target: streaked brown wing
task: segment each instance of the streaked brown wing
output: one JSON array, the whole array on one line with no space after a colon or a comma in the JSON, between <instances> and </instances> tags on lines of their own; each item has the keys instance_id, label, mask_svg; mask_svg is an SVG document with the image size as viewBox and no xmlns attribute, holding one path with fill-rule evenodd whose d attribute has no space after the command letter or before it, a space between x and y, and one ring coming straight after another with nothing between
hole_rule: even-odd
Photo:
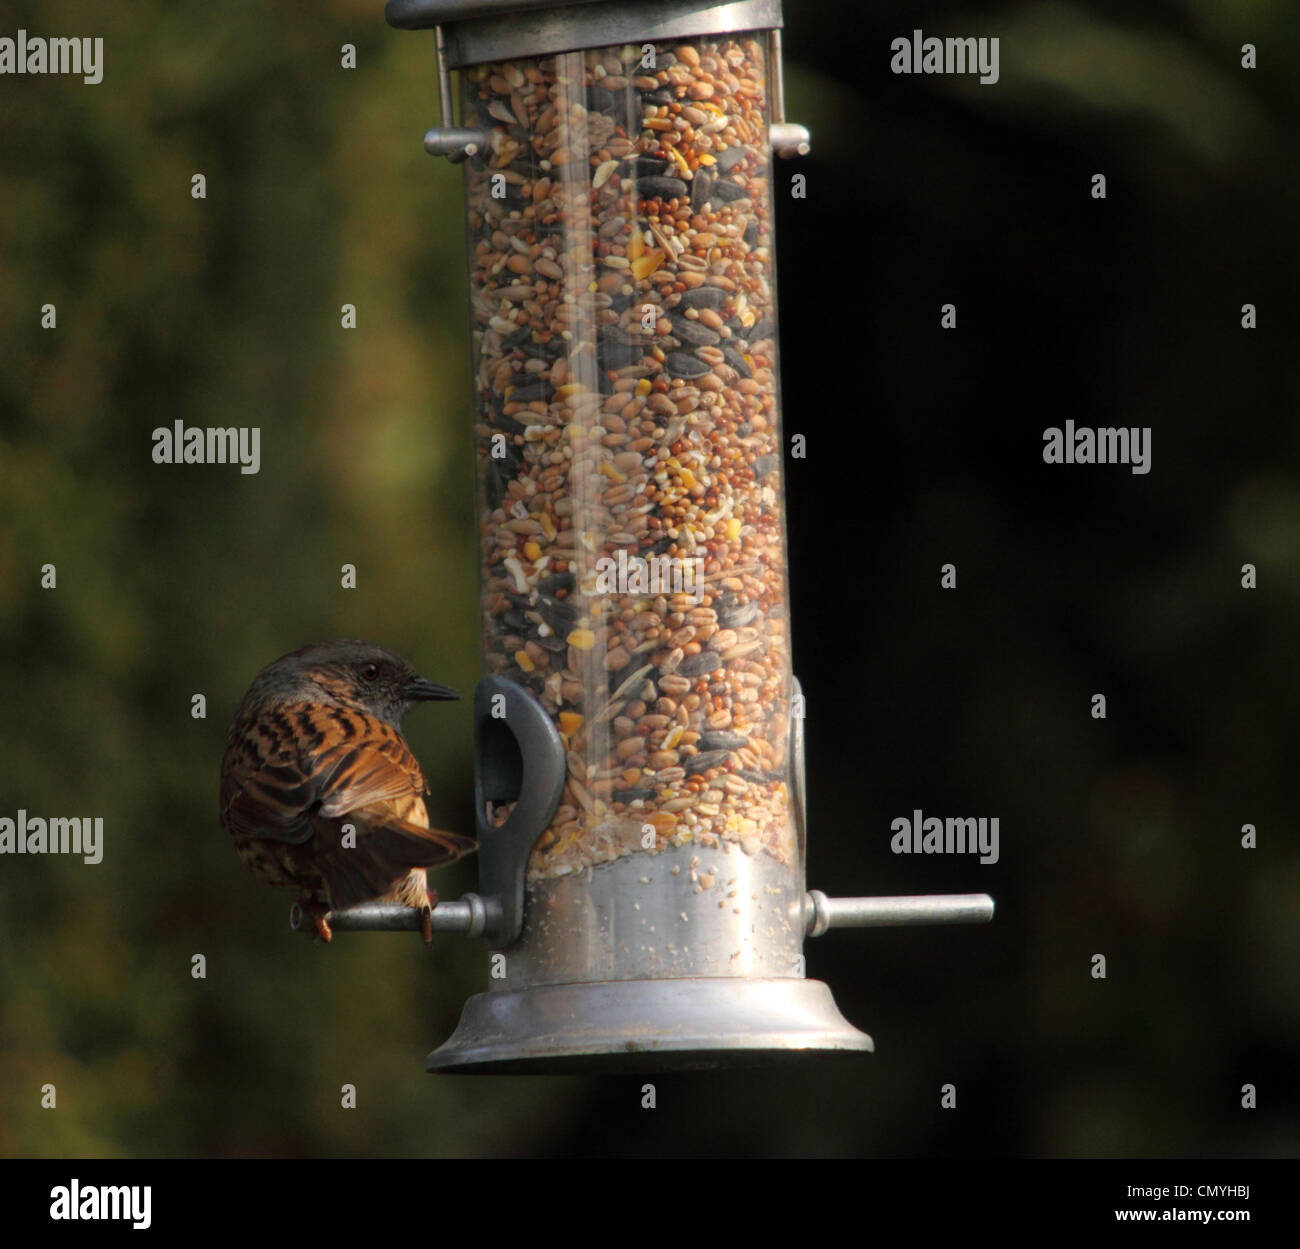
<instances>
[{"instance_id":1,"label":"streaked brown wing","mask_svg":"<svg viewBox=\"0 0 1300 1249\"><path fill-rule=\"evenodd\" d=\"M297 704L275 708L233 731L222 768L221 820L233 834L301 843L312 837L314 814L335 818L366 808L387 809L402 819L428 824L422 796L426 788L419 765L396 730L384 722L357 711L311 704Z\"/></svg>"},{"instance_id":2,"label":"streaked brown wing","mask_svg":"<svg viewBox=\"0 0 1300 1249\"><path fill-rule=\"evenodd\" d=\"M315 767L322 780L320 813L327 817L342 816L365 808L392 807L394 813L404 818L428 823L422 796L428 788L418 763L399 734L386 723L358 714L355 720L366 722L364 736L346 738L325 745L316 757Z\"/></svg>"}]
</instances>

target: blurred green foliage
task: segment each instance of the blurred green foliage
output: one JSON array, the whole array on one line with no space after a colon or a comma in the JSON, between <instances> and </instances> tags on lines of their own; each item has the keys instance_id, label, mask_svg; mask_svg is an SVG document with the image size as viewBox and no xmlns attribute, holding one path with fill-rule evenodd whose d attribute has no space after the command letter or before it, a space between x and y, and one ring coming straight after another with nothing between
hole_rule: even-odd
<instances>
[{"instance_id":1,"label":"blurred green foliage","mask_svg":"<svg viewBox=\"0 0 1300 1249\"><path fill-rule=\"evenodd\" d=\"M423 1076L422 1056L453 1027L461 999L485 986L482 950L365 935L317 948L287 930L289 897L247 877L217 821L217 769L231 713L256 670L289 648L332 635L375 638L466 695L477 680L476 576L459 176L423 155L418 139L436 109L431 40L390 32L377 2L284 6L143 3L114 9L50 3L11 15L3 30L103 35L106 74L98 87L58 78L5 78L0 164L0 309L6 365L0 377L0 662L5 697L3 813L102 815L107 830L101 865L56 857L0 861L0 1155L486 1153L527 1148L551 1099L534 1086L475 1086ZM405 729L435 788L430 805L445 822L468 826L469 708L466 701L412 713ZM261 427L262 471L154 465L151 430L174 422ZM454 896L475 879L465 865L444 878ZM358 1085L358 1111L340 1109L342 1083ZM39 1087L57 1085L58 1111L41 1110ZM58 330L38 327L43 303L57 305ZM357 590L340 588L341 564L357 565ZM42 564L57 566L57 590L39 588ZM358 69L341 69L342 44L356 44ZM356 305L358 329L341 329L342 304ZM207 696L207 719L190 718L192 694ZM190 978L195 952L207 956L207 980ZM206 176L207 199L190 198L193 174Z\"/></svg>"}]
</instances>

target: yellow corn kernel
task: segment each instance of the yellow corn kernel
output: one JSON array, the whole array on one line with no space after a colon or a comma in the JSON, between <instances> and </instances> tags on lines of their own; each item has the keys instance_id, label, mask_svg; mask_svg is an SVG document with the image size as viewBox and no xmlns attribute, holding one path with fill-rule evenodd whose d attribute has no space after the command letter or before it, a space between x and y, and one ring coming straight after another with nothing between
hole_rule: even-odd
<instances>
[{"instance_id":1,"label":"yellow corn kernel","mask_svg":"<svg viewBox=\"0 0 1300 1249\"><path fill-rule=\"evenodd\" d=\"M657 270L663 264L665 254L661 251L655 250L639 257L633 261L631 266L634 277L638 279L644 279Z\"/></svg>"}]
</instances>

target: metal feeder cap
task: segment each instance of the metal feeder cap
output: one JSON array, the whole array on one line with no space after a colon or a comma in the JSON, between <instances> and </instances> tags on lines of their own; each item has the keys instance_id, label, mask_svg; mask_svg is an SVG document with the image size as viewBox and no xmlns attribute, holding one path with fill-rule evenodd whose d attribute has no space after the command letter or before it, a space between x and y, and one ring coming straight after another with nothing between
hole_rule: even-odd
<instances>
[{"instance_id":1,"label":"metal feeder cap","mask_svg":"<svg viewBox=\"0 0 1300 1249\"><path fill-rule=\"evenodd\" d=\"M781 0L664 0L650 5L640 0L485 0L388 0L384 14L389 25L408 30L442 29L448 66L455 67L596 48L752 31L776 30L783 26Z\"/></svg>"}]
</instances>

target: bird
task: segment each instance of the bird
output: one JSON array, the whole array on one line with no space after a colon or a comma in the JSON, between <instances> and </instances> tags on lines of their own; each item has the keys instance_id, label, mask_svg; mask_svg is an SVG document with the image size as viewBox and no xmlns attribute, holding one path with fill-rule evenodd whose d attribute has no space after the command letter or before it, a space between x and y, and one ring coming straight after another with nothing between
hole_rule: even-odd
<instances>
[{"instance_id":1,"label":"bird","mask_svg":"<svg viewBox=\"0 0 1300 1249\"><path fill-rule=\"evenodd\" d=\"M424 797L429 787L415 757L400 732L402 716L416 702L459 698L455 691L424 678L406 660L378 644L354 639L339 639L307 645L275 660L256 676L236 712L227 737L220 778L220 818L245 866L273 885L298 888L302 907L321 941L330 941L329 911L376 899L401 903L418 911L425 944L430 943L437 893L428 888L426 869L454 861L477 848L473 838L431 827Z\"/></svg>"}]
</instances>

